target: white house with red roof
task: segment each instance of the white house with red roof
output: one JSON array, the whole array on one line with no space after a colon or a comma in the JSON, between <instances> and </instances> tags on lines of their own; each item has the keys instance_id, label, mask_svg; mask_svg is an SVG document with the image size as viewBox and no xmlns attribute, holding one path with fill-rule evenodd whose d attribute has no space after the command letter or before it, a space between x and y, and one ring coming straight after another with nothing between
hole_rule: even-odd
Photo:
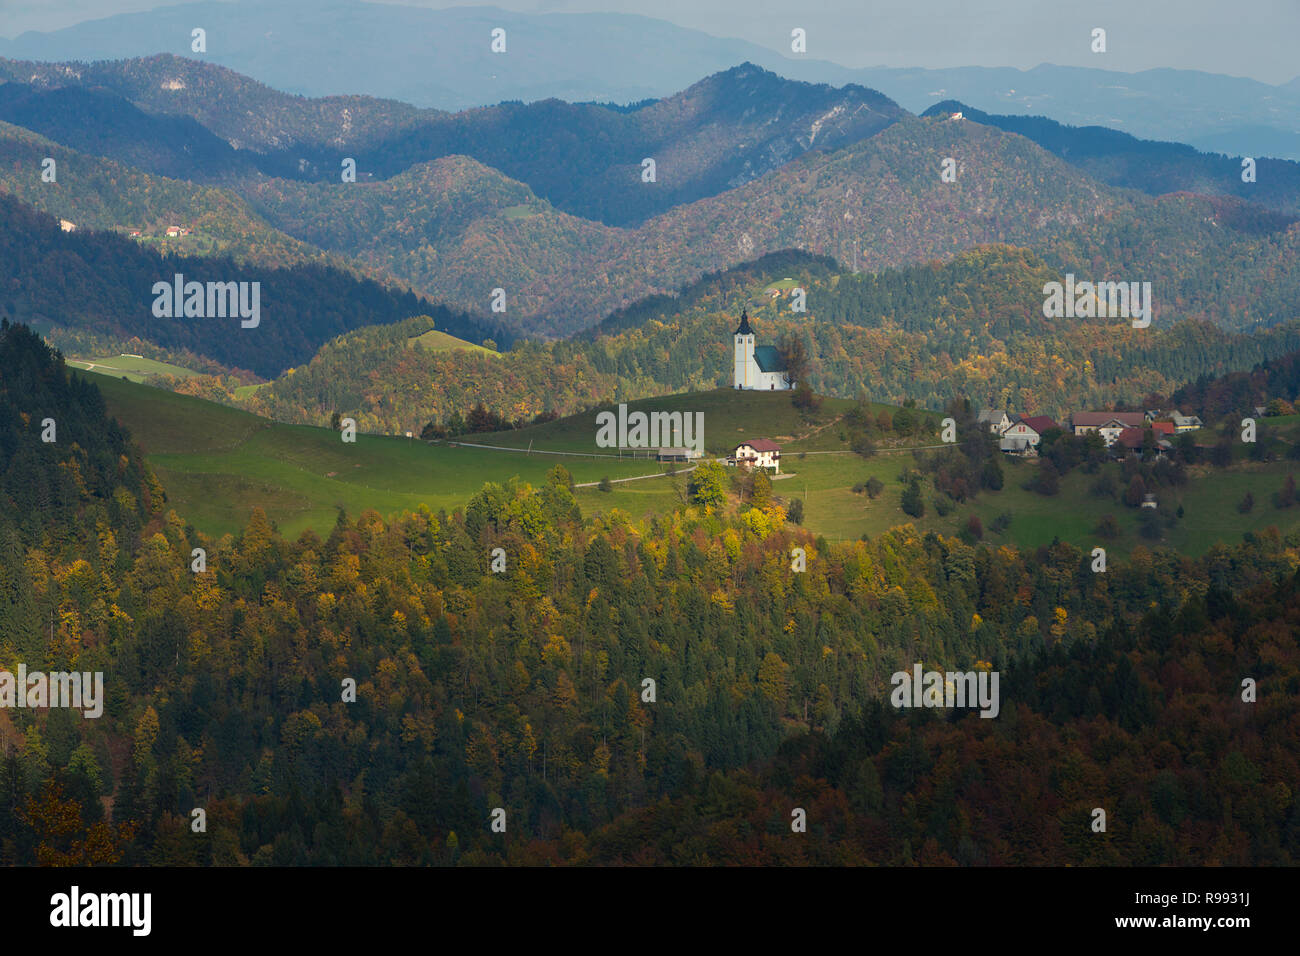
<instances>
[{"instance_id":1,"label":"white house with red roof","mask_svg":"<svg viewBox=\"0 0 1300 956\"><path fill-rule=\"evenodd\" d=\"M1012 423L1001 432L1000 447L1002 451L1023 454L1028 454L1037 448L1040 443L1042 435L1051 429L1061 427L1049 416L1032 416L1022 417L1017 415L1012 418Z\"/></svg>"},{"instance_id":2,"label":"white house with red roof","mask_svg":"<svg viewBox=\"0 0 1300 956\"><path fill-rule=\"evenodd\" d=\"M774 469L775 473L780 474L780 445L767 439L759 438L743 442L735 448L732 455L736 464L751 468L757 467Z\"/></svg>"}]
</instances>

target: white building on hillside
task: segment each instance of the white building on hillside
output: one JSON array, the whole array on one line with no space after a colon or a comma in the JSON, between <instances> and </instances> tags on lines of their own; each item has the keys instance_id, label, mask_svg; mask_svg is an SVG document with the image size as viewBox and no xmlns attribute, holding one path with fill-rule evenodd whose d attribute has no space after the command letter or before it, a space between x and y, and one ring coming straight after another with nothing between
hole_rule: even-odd
<instances>
[{"instance_id":1,"label":"white building on hillside","mask_svg":"<svg viewBox=\"0 0 1300 956\"><path fill-rule=\"evenodd\" d=\"M734 335L734 385L735 389L760 390L790 390L796 384L789 379L777 349L771 345L755 346L755 335L748 321L747 310L742 312L741 322Z\"/></svg>"}]
</instances>

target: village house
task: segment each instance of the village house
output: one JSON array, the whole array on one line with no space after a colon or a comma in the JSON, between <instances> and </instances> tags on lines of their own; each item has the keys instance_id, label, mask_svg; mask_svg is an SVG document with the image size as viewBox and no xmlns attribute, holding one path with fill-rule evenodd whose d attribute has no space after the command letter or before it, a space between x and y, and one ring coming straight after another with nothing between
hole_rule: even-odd
<instances>
[{"instance_id":1,"label":"village house","mask_svg":"<svg viewBox=\"0 0 1300 956\"><path fill-rule=\"evenodd\" d=\"M1005 429L1011 425L1011 420L1005 410L998 410L986 409L979 412L976 423L987 426L989 431L996 435L1000 435Z\"/></svg>"},{"instance_id":2,"label":"village house","mask_svg":"<svg viewBox=\"0 0 1300 956\"><path fill-rule=\"evenodd\" d=\"M1112 445L1124 429L1131 428L1142 429L1146 423L1145 415L1141 412L1077 412L1072 415L1071 421L1073 432L1077 437L1095 431L1100 434L1107 447Z\"/></svg>"},{"instance_id":3,"label":"village house","mask_svg":"<svg viewBox=\"0 0 1300 956\"><path fill-rule=\"evenodd\" d=\"M76 224L68 220L62 219L58 221L63 232L72 232L76 230Z\"/></svg>"},{"instance_id":4,"label":"village house","mask_svg":"<svg viewBox=\"0 0 1300 956\"><path fill-rule=\"evenodd\" d=\"M780 445L772 441L760 438L743 442L734 449L732 456L735 464L749 468L757 467L766 468L772 468L776 474L780 474Z\"/></svg>"},{"instance_id":5,"label":"village house","mask_svg":"<svg viewBox=\"0 0 1300 956\"><path fill-rule=\"evenodd\" d=\"M1175 410L1170 417L1175 430L1179 434L1200 429L1203 424L1200 418L1196 416L1184 416L1179 411Z\"/></svg>"},{"instance_id":6,"label":"village house","mask_svg":"<svg viewBox=\"0 0 1300 956\"><path fill-rule=\"evenodd\" d=\"M1011 418L1011 424L1001 432L1000 449L1005 452L1026 455L1035 453L1044 433L1060 426L1049 416L1031 416L1023 417L1016 415Z\"/></svg>"},{"instance_id":7,"label":"village house","mask_svg":"<svg viewBox=\"0 0 1300 956\"><path fill-rule=\"evenodd\" d=\"M177 226L169 226L166 231L166 237L176 237L180 235L180 228Z\"/></svg>"},{"instance_id":8,"label":"village house","mask_svg":"<svg viewBox=\"0 0 1300 956\"><path fill-rule=\"evenodd\" d=\"M1114 442L1109 446L1113 455L1119 458L1126 457L1130 452L1141 454L1146 446L1146 433L1149 428L1154 434L1154 453L1159 457L1172 450L1172 443L1163 437L1164 433L1154 427L1157 425L1170 423L1154 423L1146 428L1125 428L1117 436Z\"/></svg>"}]
</instances>

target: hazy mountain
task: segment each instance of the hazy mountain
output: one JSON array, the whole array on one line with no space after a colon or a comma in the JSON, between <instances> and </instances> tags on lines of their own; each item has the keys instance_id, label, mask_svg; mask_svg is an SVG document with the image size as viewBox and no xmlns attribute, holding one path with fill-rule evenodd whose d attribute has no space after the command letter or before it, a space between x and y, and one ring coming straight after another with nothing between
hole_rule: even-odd
<instances>
[{"instance_id":1,"label":"hazy mountain","mask_svg":"<svg viewBox=\"0 0 1300 956\"><path fill-rule=\"evenodd\" d=\"M261 152L347 146L384 137L421 117L437 113L404 103L357 95L313 98L287 94L225 67L173 54L157 54L141 58L89 63L49 63L0 59L0 79L41 89L84 87L115 94L153 115L191 117L236 148Z\"/></svg>"},{"instance_id":2,"label":"hazy mountain","mask_svg":"<svg viewBox=\"0 0 1300 956\"><path fill-rule=\"evenodd\" d=\"M342 0L322 0L309 18L300 8L269 0L243 0L237 3L195 3L85 22L59 31L0 40L0 56L29 60L105 60L169 53L230 67L282 90L306 95L365 94L445 109L556 97L570 102L590 100L626 103L673 94L704 76L748 61L791 78L841 85L852 82L880 91L915 113L947 97L992 113L1042 115L1073 125L1114 127L1142 137L1176 141L1227 153L1300 159L1300 85L1277 85L1196 71L1156 69L1133 73L1043 64L1032 69L965 67L943 69L849 68L825 61L791 57L744 41L719 38L650 18L617 14L526 14L487 8L434 10ZM191 53L191 30L207 30L207 53ZM491 53L491 30L506 29L506 54Z\"/></svg>"},{"instance_id":3,"label":"hazy mountain","mask_svg":"<svg viewBox=\"0 0 1300 956\"><path fill-rule=\"evenodd\" d=\"M1300 163L1288 160L1257 158L1254 182L1243 182L1242 156L1200 152L1187 145L1138 139L1129 134L1101 127L1073 127L1042 117L991 115L954 100L946 100L925 111L924 116L944 117L960 110L966 119L1027 137L1092 176L1111 185L1138 189L1154 195L1183 191L1213 196L1235 196L1283 213L1300 213Z\"/></svg>"},{"instance_id":4,"label":"hazy mountain","mask_svg":"<svg viewBox=\"0 0 1300 956\"><path fill-rule=\"evenodd\" d=\"M639 297L676 288L705 273L788 247L834 256L848 268L874 269L931 259L987 242L1031 243L1057 229L1084 222L1128 202L1124 195L1096 182L1025 139L982 125L906 117L872 137L833 152L809 152L745 185L670 210L633 229L613 228L560 211L522 184L469 158L449 157L416 167L383 182L347 184L263 180L245 193L255 208L275 227L322 248L352 254L372 267L382 267L430 295L473 309L486 309L492 288L506 289L508 306L501 320L517 331L566 334L586 327ZM960 156L955 184L941 181L943 159Z\"/></svg>"},{"instance_id":5,"label":"hazy mountain","mask_svg":"<svg viewBox=\"0 0 1300 956\"><path fill-rule=\"evenodd\" d=\"M88 67L4 64L9 77L29 76L29 84L8 83L10 107L0 89L0 116L81 150L100 153L151 171L212 181L260 170L282 178L339 182L342 157L354 158L360 179L388 178L423 162L458 155L469 156L523 182L561 210L610 224L627 224L748 182L810 149L835 149L874 134L906 113L875 91L852 85L841 88L787 80L748 63L705 78L673 96L629 110L548 100L530 104L510 103L453 114L412 109L364 97L342 102L283 96L227 70L170 56ZM644 159L654 160L654 182L644 182Z\"/></svg>"},{"instance_id":6,"label":"hazy mountain","mask_svg":"<svg viewBox=\"0 0 1300 956\"><path fill-rule=\"evenodd\" d=\"M15 83L4 83L0 85L0 120L25 128L78 151L109 157L151 173L177 178L204 180L256 173L255 162L188 116L152 116L119 96L104 90L70 87L42 90Z\"/></svg>"},{"instance_id":7,"label":"hazy mountain","mask_svg":"<svg viewBox=\"0 0 1300 956\"><path fill-rule=\"evenodd\" d=\"M12 40L0 40L0 55L19 59L89 61L143 56L163 52L196 57L237 70L283 90L307 95L362 94L399 99L416 105L455 109L516 99L612 100L625 103L671 93L706 75L771 52L745 41L721 39L652 18L619 14L533 15L485 7L435 10L343 0L321 0L307 17L301 5L265 0L237 2L200 2L89 21L51 33L26 33ZM191 37L195 27L206 30L207 53L193 54ZM506 53L493 53L490 46L494 28L506 29Z\"/></svg>"}]
</instances>

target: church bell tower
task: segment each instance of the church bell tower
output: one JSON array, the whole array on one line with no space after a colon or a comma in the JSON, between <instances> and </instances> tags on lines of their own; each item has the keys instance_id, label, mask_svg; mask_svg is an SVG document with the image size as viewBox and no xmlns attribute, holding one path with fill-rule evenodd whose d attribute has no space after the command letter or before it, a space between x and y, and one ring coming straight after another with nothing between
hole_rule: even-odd
<instances>
[{"instance_id":1,"label":"church bell tower","mask_svg":"<svg viewBox=\"0 0 1300 956\"><path fill-rule=\"evenodd\" d=\"M754 334L748 319L747 310L743 310L739 326L734 334L734 387L738 389L753 388L757 385L753 375L754 363Z\"/></svg>"}]
</instances>

